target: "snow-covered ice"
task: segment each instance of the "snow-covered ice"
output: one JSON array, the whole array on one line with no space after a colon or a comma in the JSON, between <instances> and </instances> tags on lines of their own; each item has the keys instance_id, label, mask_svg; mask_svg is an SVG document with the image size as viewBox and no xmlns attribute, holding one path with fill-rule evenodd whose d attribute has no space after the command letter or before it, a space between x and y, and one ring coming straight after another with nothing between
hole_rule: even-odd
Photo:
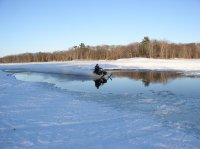
<instances>
[{"instance_id":1,"label":"snow-covered ice","mask_svg":"<svg viewBox=\"0 0 200 149\"><path fill-rule=\"evenodd\" d=\"M83 75L88 75L92 76L93 75L93 71L94 65L98 63L102 67L106 69L128 69L147 70L168 71L178 71L183 72L189 74L193 74L197 75L198 73L200 76L200 59L167 59L169 60L163 59L159 59L137 58L131 58L129 59L110 60L92 61L78 61L60 62L38 63L15 64L2 64L0 65L0 69L4 69L20 71L31 71L35 72L56 73L68 74Z\"/></svg>"},{"instance_id":2,"label":"snow-covered ice","mask_svg":"<svg viewBox=\"0 0 200 149\"><path fill-rule=\"evenodd\" d=\"M80 91L63 90L47 83L35 82L18 81L12 73L0 71L0 149L18 149L29 148L33 149L78 148L122 148L175 149L198 149L200 145L200 130L199 126L200 122L198 116L200 113L200 98L174 94L172 91L151 91L148 95L144 93L123 94L107 93L91 93ZM57 73L85 75L90 75L92 69L97 62L104 68L111 69L144 69L168 71L170 70L198 74L200 70L200 60L158 60L138 58L138 59L121 60L113 61L85 61L60 63L26 64L17 64L1 65L0 69L4 70L27 71L34 72Z\"/></svg>"}]
</instances>

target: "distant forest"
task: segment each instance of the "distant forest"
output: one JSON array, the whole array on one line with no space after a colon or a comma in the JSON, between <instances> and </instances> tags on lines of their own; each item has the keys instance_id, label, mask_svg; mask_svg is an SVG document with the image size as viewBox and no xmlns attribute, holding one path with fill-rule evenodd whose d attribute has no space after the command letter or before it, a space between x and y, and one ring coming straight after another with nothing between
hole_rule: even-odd
<instances>
[{"instance_id":1,"label":"distant forest","mask_svg":"<svg viewBox=\"0 0 200 149\"><path fill-rule=\"evenodd\" d=\"M189 59L194 58L200 58L200 43L189 43L185 44L179 43L181 44L171 43L166 41L156 40L151 40L147 37L144 37L142 41L126 45L108 45L92 46L86 45L83 43L77 46L75 46L65 51L57 51L50 53L38 52L40 53L26 53L17 55L13 55L7 56L0 58L0 63L12 63L35 62L43 62L60 61L83 60L113 60L123 58L143 57L150 58L159 58L163 59L176 58L185 58Z\"/></svg>"}]
</instances>

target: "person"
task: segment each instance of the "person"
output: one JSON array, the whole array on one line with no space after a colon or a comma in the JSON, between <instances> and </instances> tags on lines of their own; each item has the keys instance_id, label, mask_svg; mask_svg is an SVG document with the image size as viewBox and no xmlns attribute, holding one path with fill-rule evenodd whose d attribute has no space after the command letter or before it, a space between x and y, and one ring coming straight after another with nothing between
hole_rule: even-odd
<instances>
[{"instance_id":1,"label":"person","mask_svg":"<svg viewBox=\"0 0 200 149\"><path fill-rule=\"evenodd\" d=\"M94 73L98 74L99 76L101 73L102 68L98 66L100 65L96 64L94 71Z\"/></svg>"}]
</instances>

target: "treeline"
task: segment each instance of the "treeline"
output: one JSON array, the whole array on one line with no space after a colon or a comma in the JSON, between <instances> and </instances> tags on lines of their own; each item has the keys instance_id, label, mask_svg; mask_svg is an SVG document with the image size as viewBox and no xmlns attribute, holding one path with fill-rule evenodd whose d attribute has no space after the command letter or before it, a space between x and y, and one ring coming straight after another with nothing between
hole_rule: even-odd
<instances>
[{"instance_id":1,"label":"treeline","mask_svg":"<svg viewBox=\"0 0 200 149\"><path fill-rule=\"evenodd\" d=\"M108 45L94 46L87 46L83 43L82 42L79 46L75 46L66 51L58 51L50 53L38 52L40 53L26 53L17 55L13 55L7 56L0 58L0 63L12 63L33 62L40 62L61 61L82 60L82 59L87 60L111 60L123 58L143 57L150 58L160 58L164 59L175 58L189 58L187 59L196 58L200 58L200 43L178 44L174 43L170 43L166 41L151 40L147 37L143 37L145 38L140 42L134 43L127 45L122 45L112 46Z\"/></svg>"}]
</instances>

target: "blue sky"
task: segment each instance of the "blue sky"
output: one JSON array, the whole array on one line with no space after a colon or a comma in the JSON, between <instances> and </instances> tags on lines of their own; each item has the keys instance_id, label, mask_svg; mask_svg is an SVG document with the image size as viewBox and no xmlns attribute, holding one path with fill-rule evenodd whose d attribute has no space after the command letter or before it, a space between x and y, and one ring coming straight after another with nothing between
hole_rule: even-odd
<instances>
[{"instance_id":1,"label":"blue sky","mask_svg":"<svg viewBox=\"0 0 200 149\"><path fill-rule=\"evenodd\" d=\"M120 0L0 0L0 57L5 55L22 53L27 52L37 52L41 51L45 52L49 51L66 50L70 47L77 45L82 42L89 45L114 44L126 44L141 41L144 36L148 36L152 39L168 40L177 43L200 42L200 0Z\"/></svg>"}]
</instances>

